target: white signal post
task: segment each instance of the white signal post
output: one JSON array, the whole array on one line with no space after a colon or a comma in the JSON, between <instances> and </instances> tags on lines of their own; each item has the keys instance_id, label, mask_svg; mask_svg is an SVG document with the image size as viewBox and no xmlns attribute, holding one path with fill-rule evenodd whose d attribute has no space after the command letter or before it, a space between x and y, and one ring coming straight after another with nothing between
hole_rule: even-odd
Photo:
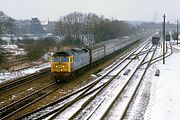
<instances>
[{"instance_id":1,"label":"white signal post","mask_svg":"<svg viewBox=\"0 0 180 120\"><path fill-rule=\"evenodd\" d=\"M164 18L163 25L163 64L165 64L165 17L166 17L164 13L163 20Z\"/></svg>"}]
</instances>

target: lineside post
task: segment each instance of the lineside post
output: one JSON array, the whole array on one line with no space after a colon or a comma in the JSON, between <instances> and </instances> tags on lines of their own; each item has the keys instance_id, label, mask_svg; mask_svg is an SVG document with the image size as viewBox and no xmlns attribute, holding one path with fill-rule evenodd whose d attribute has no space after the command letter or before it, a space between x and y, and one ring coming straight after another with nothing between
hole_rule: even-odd
<instances>
[{"instance_id":1,"label":"lineside post","mask_svg":"<svg viewBox=\"0 0 180 120\"><path fill-rule=\"evenodd\" d=\"M163 64L165 64L165 17L166 17L164 13L163 18Z\"/></svg>"},{"instance_id":2,"label":"lineside post","mask_svg":"<svg viewBox=\"0 0 180 120\"><path fill-rule=\"evenodd\" d=\"M178 31L178 19L177 22L177 47L178 45L178 40L179 36Z\"/></svg>"}]
</instances>

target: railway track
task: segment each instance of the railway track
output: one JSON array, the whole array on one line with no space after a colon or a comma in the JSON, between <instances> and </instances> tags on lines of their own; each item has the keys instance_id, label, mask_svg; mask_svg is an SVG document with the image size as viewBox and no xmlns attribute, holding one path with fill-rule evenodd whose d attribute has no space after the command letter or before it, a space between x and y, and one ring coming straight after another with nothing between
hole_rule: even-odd
<instances>
[{"instance_id":1,"label":"railway track","mask_svg":"<svg viewBox=\"0 0 180 120\"><path fill-rule=\"evenodd\" d=\"M144 59L139 65L130 78L131 81L133 80L138 82L131 82L128 81L125 86L124 86L117 92L117 90L114 91L119 94L114 95L114 93L104 96L107 97L102 100L102 101L98 103L97 107L92 111L88 113L83 111L88 111L91 107L89 106L88 108L84 109L84 106L82 111L82 109L81 108L81 112L77 114L78 113L76 113L68 119L124 119L131 104L135 96L138 92L138 88L139 89L147 70L152 63L152 62L156 62L152 60L157 60L154 58L160 58L158 57L153 58L155 57L156 48L155 48L149 60L148 59L145 65L144 63ZM141 73L141 76L138 80L137 76ZM170 54L171 56L172 51L166 56L167 58ZM51 117L50 118L54 119L56 117L53 117L58 115L54 115L55 116ZM87 114L87 117L84 118L84 115ZM91 106L96 103L90 103L92 104ZM137 72L140 70L142 72ZM110 96L109 99L108 98L108 96ZM113 96L115 96L114 98L113 100ZM88 102L88 104L86 103L88 106L89 104ZM134 79L132 78L135 77ZM107 98L108 100L106 101ZM60 118L62 117L61 115ZM104 105L103 103L104 101ZM108 104L110 105L107 105Z\"/></svg>"},{"instance_id":2,"label":"railway track","mask_svg":"<svg viewBox=\"0 0 180 120\"><path fill-rule=\"evenodd\" d=\"M133 91L133 94L129 97L131 99L126 103L128 104L124 107L122 107L121 100L122 101L126 101L124 100L128 98L127 96L129 96L130 92L127 92L129 89L126 91L124 91L128 94L124 94L126 95L120 97L118 101L118 97L116 100L115 98L115 101L111 107L111 108L108 109L108 113L106 110L106 114L104 114L102 118L105 119L111 119L115 118L122 119L127 119L129 114L127 113L129 113L128 109L132 109L128 107L133 106L130 104L133 104L133 100L138 93L138 90L142 88L140 88L141 83L142 85L143 79L149 67L156 62L160 61L161 59L162 61L162 55L158 56L155 56L155 53L153 53L151 59L146 62L143 63L141 67L144 67L144 71L142 76L141 77L139 82L135 88L136 89L131 91ZM171 43L169 41L169 47L170 51L169 53L167 52L168 50L166 52L166 56L164 57L169 57L173 52ZM116 112L116 109L121 110L123 108L125 108L122 113L124 113L120 116L119 114L121 113L120 111ZM116 107L118 106L121 106L120 108ZM121 117L116 117L119 116Z\"/></svg>"},{"instance_id":3,"label":"railway track","mask_svg":"<svg viewBox=\"0 0 180 120\"><path fill-rule=\"evenodd\" d=\"M121 106L119 109L123 111L118 111L118 114L121 113L123 114L118 115L119 119L124 119L130 106L133 99L136 94L149 66L158 61L162 60L162 55L155 57L154 58L157 47L152 47L146 50L147 42L146 45L134 51L127 55L122 59L117 60L118 64L114 66L111 70L109 69L104 73L99 76L95 81L76 91L66 96L35 111L26 114L15 119L54 119L60 117L60 118L69 119L113 119L115 114L117 118L117 113L114 113L116 110L115 106ZM33 103L38 101L43 95L45 96L51 93L50 90L45 90L40 92L36 91L38 94L32 94L32 97L23 98L23 99L16 103L12 103L12 105L7 106L0 109L0 119L9 119L12 115ZM130 67L133 72L130 72L130 75L127 76L121 75ZM172 53L172 47L170 43L169 43L171 51L166 57L170 56ZM134 60L136 63L133 64L131 68L130 65ZM68 111L72 111L70 117ZM138 65L137 63L137 59L139 59ZM138 82L131 82L136 80ZM111 94L116 92L118 94ZM121 101L127 101L124 103ZM138 75L138 80L136 79ZM68 114L68 116L65 115Z\"/></svg>"},{"instance_id":4,"label":"railway track","mask_svg":"<svg viewBox=\"0 0 180 120\"><path fill-rule=\"evenodd\" d=\"M23 98L8 105L1 108L0 109L0 116L1 120L5 119L3 120L7 119L21 110L38 101L43 98L47 96L58 89L59 89L60 86L57 86L55 82L52 83L44 87L39 90L38 90L27 96L26 96Z\"/></svg>"},{"instance_id":5,"label":"railway track","mask_svg":"<svg viewBox=\"0 0 180 120\"><path fill-rule=\"evenodd\" d=\"M173 54L173 48L171 43L169 41L169 47L167 47L167 49L165 53L165 58L166 58ZM162 60L163 59L163 55L160 55L160 56L153 58L150 65L151 65ZM147 64L149 61L145 62L141 65ZM168 49L170 49L170 53L169 54L167 53Z\"/></svg>"},{"instance_id":6,"label":"railway track","mask_svg":"<svg viewBox=\"0 0 180 120\"><path fill-rule=\"evenodd\" d=\"M137 94L139 87L142 82L142 81L151 62L153 58L156 51L157 45L153 52L152 54L151 52L150 58L148 58L148 52L147 54L139 65L130 77L129 81L130 80L132 81L128 82L127 86L125 86L123 90L122 88L121 91L119 93L111 103L107 109L107 111L100 117L103 119L112 119L115 115L118 119L124 119L124 118L126 115L128 109L133 100L134 96ZM145 59L149 59L148 63L144 65L142 65ZM118 118L117 116L117 112L113 110L118 109L120 110L118 116ZM113 112L111 111L115 112L113 114L109 114ZM139 75L139 77L136 76ZM118 106L115 106L116 105Z\"/></svg>"},{"instance_id":7,"label":"railway track","mask_svg":"<svg viewBox=\"0 0 180 120\"><path fill-rule=\"evenodd\" d=\"M1 83L0 86L0 94L2 94L12 89L14 89L18 87L28 83L37 79L41 78L50 74L50 69L45 69L39 72L40 73L35 73L31 75L26 76L21 78L12 80L5 82Z\"/></svg>"},{"instance_id":8,"label":"railway track","mask_svg":"<svg viewBox=\"0 0 180 120\"><path fill-rule=\"evenodd\" d=\"M50 115L57 112L57 114L58 114L64 110L72 104L80 99L90 95L90 94L94 94L98 91L101 91L102 88L107 86L114 78L118 76L119 75L116 73L117 75L109 76L108 76L114 69L118 69L120 73L121 72L135 59L129 59L130 57L131 56L135 54L138 55L138 52L140 55L142 51L143 53L143 49L146 47L147 43L145 43L144 46L135 50L129 54L120 62L118 61L119 63L110 70L105 73L106 75L101 76L94 82L75 92L60 99L52 103L37 110L20 117L18 119L26 118L27 119L41 119L45 118ZM56 108L53 110L49 110L53 108ZM61 107L58 107L56 106L60 106ZM121 68L118 68L119 67Z\"/></svg>"},{"instance_id":9,"label":"railway track","mask_svg":"<svg viewBox=\"0 0 180 120\"><path fill-rule=\"evenodd\" d=\"M106 106L108 106L109 103L112 103L111 99L112 101L114 97L114 96L118 96L118 94L122 94L122 92L129 84L131 80L132 82L132 77L134 77L134 75L141 65L143 61L144 61L147 56L147 54L141 61L138 65L135 65L136 67L135 71L133 73L127 81L125 79L120 82L118 82L121 78L119 79L120 76L119 76L121 72L115 73L115 77L103 87L93 95L88 97L87 100L80 106L83 106L79 109L69 118L67 119L102 119L103 117L103 112L104 110L108 110L111 108L107 107L107 109ZM60 112L62 113L58 113L58 112L51 117L50 118L50 119L59 118L65 118L66 120L66 113L67 111ZM75 109L73 106L72 107L72 109ZM104 115L106 113L105 111ZM77 102L76 104L78 104ZM115 99L114 100L115 102Z\"/></svg>"}]
</instances>

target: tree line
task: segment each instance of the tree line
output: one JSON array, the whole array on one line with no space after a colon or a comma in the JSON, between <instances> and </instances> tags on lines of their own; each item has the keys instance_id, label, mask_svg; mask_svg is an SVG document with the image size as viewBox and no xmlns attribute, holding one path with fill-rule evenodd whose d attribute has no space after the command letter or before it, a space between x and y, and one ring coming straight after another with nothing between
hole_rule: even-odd
<instances>
[{"instance_id":1,"label":"tree line","mask_svg":"<svg viewBox=\"0 0 180 120\"><path fill-rule=\"evenodd\" d=\"M4 12L0 11L0 35L3 34L12 34L16 35L27 34L35 34L44 33L46 32L41 24L39 19L37 18L33 18L30 20L16 20L6 15Z\"/></svg>"},{"instance_id":2,"label":"tree line","mask_svg":"<svg viewBox=\"0 0 180 120\"><path fill-rule=\"evenodd\" d=\"M131 26L126 22L125 21L113 20L108 19L103 16L99 16L95 14L91 13L85 14L78 12L74 12L67 15L60 17L60 20L56 23L55 28L55 34L64 37L64 43L69 44L81 44L83 45L82 41L83 37L85 37L89 35L93 37L87 38L91 41L99 42L110 39L116 38L122 36L128 35L134 31L135 31L135 28Z\"/></svg>"}]
</instances>

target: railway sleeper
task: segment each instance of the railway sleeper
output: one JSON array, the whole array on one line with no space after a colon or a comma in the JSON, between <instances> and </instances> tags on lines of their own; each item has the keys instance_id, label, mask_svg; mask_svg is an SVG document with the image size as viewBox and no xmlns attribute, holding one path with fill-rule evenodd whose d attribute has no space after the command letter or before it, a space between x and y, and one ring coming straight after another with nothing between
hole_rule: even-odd
<instances>
[{"instance_id":1,"label":"railway sleeper","mask_svg":"<svg viewBox=\"0 0 180 120\"><path fill-rule=\"evenodd\" d=\"M28 103L32 102L32 101L40 96L44 95L46 93L39 93L41 94L37 94L29 98L22 100L22 101L15 104L5 109L2 110L4 111L0 111L0 117L3 117L7 115L17 109L22 107Z\"/></svg>"}]
</instances>

